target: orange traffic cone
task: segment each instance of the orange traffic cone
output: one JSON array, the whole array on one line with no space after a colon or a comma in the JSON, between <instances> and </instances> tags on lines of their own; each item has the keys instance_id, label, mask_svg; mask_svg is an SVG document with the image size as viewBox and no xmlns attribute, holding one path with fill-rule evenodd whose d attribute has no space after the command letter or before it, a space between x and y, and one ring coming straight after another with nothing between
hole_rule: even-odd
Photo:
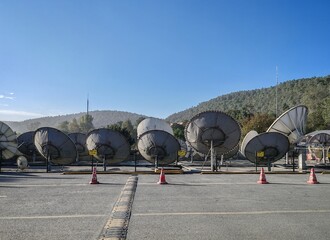
<instances>
[{"instance_id":1,"label":"orange traffic cone","mask_svg":"<svg viewBox=\"0 0 330 240\"><path fill-rule=\"evenodd\" d=\"M311 168L309 179L307 182L309 184L318 184L319 182L317 180L315 173L314 168Z\"/></svg>"},{"instance_id":2,"label":"orange traffic cone","mask_svg":"<svg viewBox=\"0 0 330 240\"><path fill-rule=\"evenodd\" d=\"M165 175L163 168L161 168L161 174L160 172L159 182L158 180L157 184L169 184L166 182Z\"/></svg>"},{"instance_id":3,"label":"orange traffic cone","mask_svg":"<svg viewBox=\"0 0 330 240\"><path fill-rule=\"evenodd\" d=\"M97 180L96 167L93 168L92 178L90 182L88 183L93 184L99 184L99 182Z\"/></svg>"},{"instance_id":4,"label":"orange traffic cone","mask_svg":"<svg viewBox=\"0 0 330 240\"><path fill-rule=\"evenodd\" d=\"M268 184L268 183L266 179L265 172L264 174L264 170L265 169L261 168L260 176L258 181L256 182L259 184Z\"/></svg>"}]
</instances>

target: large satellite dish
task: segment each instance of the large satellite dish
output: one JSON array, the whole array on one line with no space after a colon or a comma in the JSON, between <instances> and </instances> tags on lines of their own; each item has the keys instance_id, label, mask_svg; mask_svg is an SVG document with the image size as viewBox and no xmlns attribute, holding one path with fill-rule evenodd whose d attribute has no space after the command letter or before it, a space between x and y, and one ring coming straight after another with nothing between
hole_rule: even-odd
<instances>
[{"instance_id":1,"label":"large satellite dish","mask_svg":"<svg viewBox=\"0 0 330 240\"><path fill-rule=\"evenodd\" d=\"M96 150L97 154L95 155L96 159L103 161L105 163L117 163L123 161L127 159L130 153L130 146L126 138L120 133L111 129L103 128L95 129L87 134L86 144L88 150Z\"/></svg>"},{"instance_id":2,"label":"large satellite dish","mask_svg":"<svg viewBox=\"0 0 330 240\"><path fill-rule=\"evenodd\" d=\"M18 146L18 150L25 155L29 156L33 156L36 152L38 152L34 143L34 138L33 140L34 135L34 131L31 131L23 133L17 137Z\"/></svg>"},{"instance_id":3,"label":"large satellite dish","mask_svg":"<svg viewBox=\"0 0 330 240\"><path fill-rule=\"evenodd\" d=\"M55 164L63 165L67 165L72 163L76 160L77 154L76 146L72 140L66 134L59 130L54 128L48 127L41 127L35 131L34 136L34 143L37 149L42 156L51 162Z\"/></svg>"},{"instance_id":4,"label":"large satellite dish","mask_svg":"<svg viewBox=\"0 0 330 240\"><path fill-rule=\"evenodd\" d=\"M308 140L307 144L309 145L323 147L330 146L330 130L319 130L321 131L316 131L308 134L309 137Z\"/></svg>"},{"instance_id":5,"label":"large satellite dish","mask_svg":"<svg viewBox=\"0 0 330 240\"><path fill-rule=\"evenodd\" d=\"M307 119L308 109L306 106L302 105L298 105L298 106L292 108L288 110L278 117L272 124L268 129L267 132L276 132L281 133L287 136L289 140L290 143L293 144L298 143L299 139L303 137L305 133L305 128Z\"/></svg>"},{"instance_id":6,"label":"large satellite dish","mask_svg":"<svg viewBox=\"0 0 330 240\"><path fill-rule=\"evenodd\" d=\"M242 149L244 154L248 160L255 163L257 159L257 163L270 163L275 162L283 157L289 150L290 144L288 138L284 135L280 133L274 132L265 132L267 133L262 133L254 137L248 141L244 149ZM257 158L257 152L264 152L264 158Z\"/></svg>"},{"instance_id":7,"label":"large satellite dish","mask_svg":"<svg viewBox=\"0 0 330 240\"><path fill-rule=\"evenodd\" d=\"M145 133L139 136L138 143L138 148L142 156L148 161L158 166L158 164L166 165L172 163L176 161L178 152L181 148L180 144L176 138L173 135L166 131L158 130L152 130Z\"/></svg>"},{"instance_id":8,"label":"large satellite dish","mask_svg":"<svg viewBox=\"0 0 330 240\"><path fill-rule=\"evenodd\" d=\"M236 145L233 149L223 155L224 160L225 159L229 159L235 156L239 151L239 145Z\"/></svg>"},{"instance_id":9,"label":"large satellite dish","mask_svg":"<svg viewBox=\"0 0 330 240\"><path fill-rule=\"evenodd\" d=\"M3 159L9 159L15 156L17 152L17 142L16 135L10 127L6 124L2 122L0 122L0 161Z\"/></svg>"},{"instance_id":10,"label":"large satellite dish","mask_svg":"<svg viewBox=\"0 0 330 240\"><path fill-rule=\"evenodd\" d=\"M169 124L165 121L161 119L155 118L149 117L151 118L147 118L140 122L137 128L137 135L138 139L143 133L153 130L161 130L170 133L172 136L173 134L173 130Z\"/></svg>"},{"instance_id":11,"label":"large satellite dish","mask_svg":"<svg viewBox=\"0 0 330 240\"><path fill-rule=\"evenodd\" d=\"M213 147L215 154L219 156L224 154L232 150L238 143L240 139L241 134L241 130L239 124L230 116L222 112L216 111L206 111L208 112L203 112L193 117L187 125L185 129L185 135L186 139L193 148L197 151L201 153L206 154L209 152L211 147Z\"/></svg>"},{"instance_id":12,"label":"large satellite dish","mask_svg":"<svg viewBox=\"0 0 330 240\"><path fill-rule=\"evenodd\" d=\"M79 159L82 160L86 160L90 158L88 154L88 150L86 145L86 141L87 137L86 134L82 133L69 133L68 135L74 143L75 143Z\"/></svg>"},{"instance_id":13,"label":"large satellite dish","mask_svg":"<svg viewBox=\"0 0 330 240\"><path fill-rule=\"evenodd\" d=\"M251 131L247 133L243 140L242 139L241 147L240 151L243 156L245 156L244 153L245 148L248 142L252 139L258 135L258 134L255 130L251 130Z\"/></svg>"}]
</instances>

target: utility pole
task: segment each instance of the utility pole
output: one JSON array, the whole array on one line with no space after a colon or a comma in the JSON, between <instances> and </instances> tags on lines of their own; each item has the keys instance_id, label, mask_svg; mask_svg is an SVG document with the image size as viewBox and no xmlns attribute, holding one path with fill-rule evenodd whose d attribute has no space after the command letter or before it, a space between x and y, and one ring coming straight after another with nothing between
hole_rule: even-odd
<instances>
[{"instance_id":1,"label":"utility pole","mask_svg":"<svg viewBox=\"0 0 330 240\"><path fill-rule=\"evenodd\" d=\"M87 94L87 117L89 114L89 94Z\"/></svg>"},{"instance_id":2,"label":"utility pole","mask_svg":"<svg viewBox=\"0 0 330 240\"><path fill-rule=\"evenodd\" d=\"M274 101L276 101L275 106L276 104L275 109L276 107L275 114L277 119L278 115L278 68L276 65L276 98L275 96L276 100Z\"/></svg>"}]
</instances>

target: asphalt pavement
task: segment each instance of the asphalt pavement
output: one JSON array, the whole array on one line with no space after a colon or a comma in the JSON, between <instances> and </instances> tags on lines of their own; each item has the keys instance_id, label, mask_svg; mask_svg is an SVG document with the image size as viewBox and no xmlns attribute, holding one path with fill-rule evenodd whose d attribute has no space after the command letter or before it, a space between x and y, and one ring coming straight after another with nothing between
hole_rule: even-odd
<instances>
[{"instance_id":1,"label":"asphalt pavement","mask_svg":"<svg viewBox=\"0 0 330 240\"><path fill-rule=\"evenodd\" d=\"M130 213L126 235L122 238L131 239L267 239L328 239L330 212L329 200L330 196L330 174L317 174L317 178L320 184L310 185L306 184L309 174L270 174L266 176L270 184L261 185L256 183L259 177L257 174L166 174L167 185L157 185L159 175L139 174ZM107 223L113 214L113 210L121 197L130 176L126 174L98 174L98 179L101 184L89 184L92 175L83 174L64 175L60 173L47 173L1 172L0 177L0 240L23 239L27 240L44 239L51 240L90 239L97 240L102 239L102 234Z\"/></svg>"}]
</instances>

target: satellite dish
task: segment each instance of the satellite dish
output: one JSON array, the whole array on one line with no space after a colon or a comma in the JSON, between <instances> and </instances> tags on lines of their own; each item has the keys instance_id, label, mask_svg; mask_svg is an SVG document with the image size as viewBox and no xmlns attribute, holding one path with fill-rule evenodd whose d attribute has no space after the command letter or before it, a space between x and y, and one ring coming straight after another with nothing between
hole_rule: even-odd
<instances>
[{"instance_id":1,"label":"satellite dish","mask_svg":"<svg viewBox=\"0 0 330 240\"><path fill-rule=\"evenodd\" d=\"M169 124L165 121L161 119L155 118L149 117L151 118L147 118L140 122L137 128L137 136L138 138L143 134L146 132L153 130L161 130L170 133L172 136L173 134L173 130Z\"/></svg>"},{"instance_id":2,"label":"satellite dish","mask_svg":"<svg viewBox=\"0 0 330 240\"><path fill-rule=\"evenodd\" d=\"M247 144L250 140L258 135L258 134L255 130L251 130L251 131L247 133L243 140L241 144L241 147L240 151L241 153L245 158L244 151Z\"/></svg>"},{"instance_id":3,"label":"satellite dish","mask_svg":"<svg viewBox=\"0 0 330 240\"><path fill-rule=\"evenodd\" d=\"M33 156L34 153L37 152L36 146L35 146L33 137L34 135L34 131L31 131L23 133L17 137L18 149L19 151L25 155L29 156Z\"/></svg>"},{"instance_id":4,"label":"satellite dish","mask_svg":"<svg viewBox=\"0 0 330 240\"><path fill-rule=\"evenodd\" d=\"M95 155L96 159L101 160L108 163L117 163L123 161L127 159L130 153L130 146L126 138L119 132L115 131L111 129L103 128L95 129L87 134L86 144L88 150L96 150L98 155Z\"/></svg>"},{"instance_id":5,"label":"satellite dish","mask_svg":"<svg viewBox=\"0 0 330 240\"><path fill-rule=\"evenodd\" d=\"M145 134L140 135L138 142L138 147L139 151L144 158L148 161L155 164L156 166L159 164L166 165L172 163L176 161L178 152L181 147L178 141L173 135L166 131L158 130L154 130L143 133Z\"/></svg>"},{"instance_id":6,"label":"satellite dish","mask_svg":"<svg viewBox=\"0 0 330 240\"><path fill-rule=\"evenodd\" d=\"M206 111L208 112L203 112L193 117L187 125L185 129L185 135L186 139L193 148L197 151L204 154L208 153L210 149L212 144L216 155L220 156L228 152L234 148L238 144L241 135L241 131L238 123L230 116L222 112L216 111Z\"/></svg>"},{"instance_id":7,"label":"satellite dish","mask_svg":"<svg viewBox=\"0 0 330 240\"><path fill-rule=\"evenodd\" d=\"M309 145L318 146L327 147L325 146L330 146L330 130L323 130L319 131L316 131L308 134L309 136L309 137L307 144Z\"/></svg>"},{"instance_id":8,"label":"satellite dish","mask_svg":"<svg viewBox=\"0 0 330 240\"><path fill-rule=\"evenodd\" d=\"M268 129L267 132L276 132L281 133L287 136L289 140L290 143L293 144L298 143L299 139L303 137L305 133L305 128L307 119L308 109L306 106L302 105L298 105L298 106L292 108L288 110L278 117L272 124Z\"/></svg>"},{"instance_id":9,"label":"satellite dish","mask_svg":"<svg viewBox=\"0 0 330 240\"><path fill-rule=\"evenodd\" d=\"M223 155L224 157L224 159L228 159L231 158L237 154L239 150L239 145L236 145L233 149Z\"/></svg>"},{"instance_id":10,"label":"satellite dish","mask_svg":"<svg viewBox=\"0 0 330 240\"><path fill-rule=\"evenodd\" d=\"M76 147L78 155L78 156L80 160L90 158L88 152L87 146L86 145L86 141L87 137L86 134L82 133L69 133L68 135L74 143Z\"/></svg>"},{"instance_id":11,"label":"satellite dish","mask_svg":"<svg viewBox=\"0 0 330 240\"><path fill-rule=\"evenodd\" d=\"M28 165L28 161L27 161L26 157L22 156L19 156L17 159L17 167L21 170L22 170L26 169Z\"/></svg>"},{"instance_id":12,"label":"satellite dish","mask_svg":"<svg viewBox=\"0 0 330 240\"><path fill-rule=\"evenodd\" d=\"M274 132L265 132L267 133L262 133L254 137L249 141L247 143L243 151L244 154L249 161L255 163L256 159L256 152L264 152L264 156L263 160L258 158L258 163L262 163L275 162L283 157L289 150L290 144L288 138L284 135L280 133Z\"/></svg>"},{"instance_id":13,"label":"satellite dish","mask_svg":"<svg viewBox=\"0 0 330 240\"><path fill-rule=\"evenodd\" d=\"M66 165L73 163L76 159L77 153L76 147L74 143L66 134L59 130L54 128L48 127L41 127L35 131L34 136L34 143L38 151L43 157L47 159L51 162L55 164Z\"/></svg>"},{"instance_id":14,"label":"satellite dish","mask_svg":"<svg viewBox=\"0 0 330 240\"><path fill-rule=\"evenodd\" d=\"M17 142L16 135L10 127L6 124L2 122L0 122L0 160L5 159L9 159L15 156L17 152Z\"/></svg>"}]
</instances>

